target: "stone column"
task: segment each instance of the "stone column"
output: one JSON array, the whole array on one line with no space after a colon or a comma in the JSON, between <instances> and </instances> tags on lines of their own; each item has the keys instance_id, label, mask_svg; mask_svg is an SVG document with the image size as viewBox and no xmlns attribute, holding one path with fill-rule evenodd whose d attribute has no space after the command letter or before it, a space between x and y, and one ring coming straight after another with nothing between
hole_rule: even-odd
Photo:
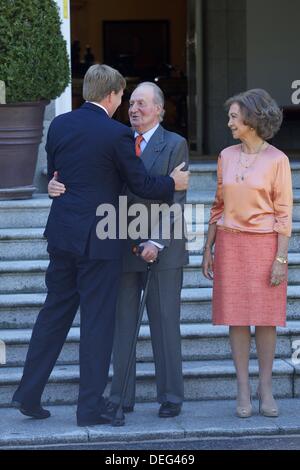
<instances>
[{"instance_id":1,"label":"stone column","mask_svg":"<svg viewBox=\"0 0 300 470\"><path fill-rule=\"evenodd\" d=\"M247 55L246 46L246 0L205 0L204 39L204 72L205 76L204 95L205 102L204 107L205 116L204 121L204 128L205 142L204 149L206 154L217 154L223 148L232 143L232 139L227 130L227 117L223 105L226 99L234 94L245 90L247 86L246 65Z\"/></svg>"}]
</instances>

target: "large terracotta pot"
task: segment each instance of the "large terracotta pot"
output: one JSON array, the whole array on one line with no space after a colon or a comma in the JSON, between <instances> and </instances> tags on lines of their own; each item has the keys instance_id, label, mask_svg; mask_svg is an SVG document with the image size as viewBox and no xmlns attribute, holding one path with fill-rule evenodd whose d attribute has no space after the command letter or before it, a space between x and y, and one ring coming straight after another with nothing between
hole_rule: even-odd
<instances>
[{"instance_id":1,"label":"large terracotta pot","mask_svg":"<svg viewBox=\"0 0 300 470\"><path fill-rule=\"evenodd\" d=\"M50 101L43 100L38 102L29 102L9 104L0 104L0 199L23 199L30 198L35 189L33 183L38 153L38 149L42 138L43 130L43 123L45 107Z\"/></svg>"}]
</instances>

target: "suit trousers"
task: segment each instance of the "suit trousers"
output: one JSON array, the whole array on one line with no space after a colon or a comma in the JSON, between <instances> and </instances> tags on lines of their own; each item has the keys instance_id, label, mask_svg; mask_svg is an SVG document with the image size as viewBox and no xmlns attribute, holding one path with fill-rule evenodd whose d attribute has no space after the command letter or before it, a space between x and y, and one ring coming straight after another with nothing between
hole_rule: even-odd
<instances>
[{"instance_id":1,"label":"suit trousers","mask_svg":"<svg viewBox=\"0 0 300 470\"><path fill-rule=\"evenodd\" d=\"M107 383L113 340L116 300L116 295L119 285L121 266L120 260L92 260L85 256L78 256L74 254L51 248L49 249L50 261L46 274L46 283L48 292L45 303L39 314L33 330L20 385L12 398L22 403L26 407L30 408L40 405L41 397L51 372L60 353L77 311L80 305L80 375L77 417L82 420L93 420L100 413L103 402L102 395Z\"/></svg>"},{"instance_id":2,"label":"suit trousers","mask_svg":"<svg viewBox=\"0 0 300 470\"><path fill-rule=\"evenodd\" d=\"M184 394L183 387L180 323L180 304L183 273L181 268L153 272L149 287L146 305L150 328L155 367L157 394L157 402L162 403L168 401L174 403L182 403ZM128 272L122 274L121 282L117 305L116 321L113 352L113 377L110 396L110 400L115 403L119 403L121 391L136 326L141 295L146 276L145 272ZM124 406L133 406L135 401L135 387L136 363L130 370L130 376Z\"/></svg>"}]
</instances>

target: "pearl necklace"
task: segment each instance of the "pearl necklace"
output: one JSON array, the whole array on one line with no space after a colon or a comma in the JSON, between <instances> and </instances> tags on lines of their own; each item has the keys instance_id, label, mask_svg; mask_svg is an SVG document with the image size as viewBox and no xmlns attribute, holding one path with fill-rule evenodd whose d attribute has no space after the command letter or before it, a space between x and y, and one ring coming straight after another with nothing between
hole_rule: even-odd
<instances>
[{"instance_id":1,"label":"pearl necklace","mask_svg":"<svg viewBox=\"0 0 300 470\"><path fill-rule=\"evenodd\" d=\"M242 153L243 145L242 143L240 147L239 158L237 165L236 176L236 182L238 183L245 180L245 174L250 167L253 166L257 159L264 145L265 141L263 141L259 148L257 152L250 155L255 155L255 158L251 161L246 159L244 163L242 159ZM241 172L239 168L243 167L245 170Z\"/></svg>"}]
</instances>

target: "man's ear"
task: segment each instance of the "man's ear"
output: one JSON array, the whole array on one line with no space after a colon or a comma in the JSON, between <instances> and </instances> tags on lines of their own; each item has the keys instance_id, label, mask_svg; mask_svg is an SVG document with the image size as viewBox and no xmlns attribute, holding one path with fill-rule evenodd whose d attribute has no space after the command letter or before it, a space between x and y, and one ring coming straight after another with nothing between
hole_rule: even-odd
<instances>
[{"instance_id":1,"label":"man's ear","mask_svg":"<svg viewBox=\"0 0 300 470\"><path fill-rule=\"evenodd\" d=\"M108 105L111 104L112 100L112 93L114 92L112 92L107 95L106 96L103 101L105 101Z\"/></svg>"},{"instance_id":2,"label":"man's ear","mask_svg":"<svg viewBox=\"0 0 300 470\"><path fill-rule=\"evenodd\" d=\"M111 103L113 99L116 94L113 90L108 96L109 103Z\"/></svg>"}]
</instances>

